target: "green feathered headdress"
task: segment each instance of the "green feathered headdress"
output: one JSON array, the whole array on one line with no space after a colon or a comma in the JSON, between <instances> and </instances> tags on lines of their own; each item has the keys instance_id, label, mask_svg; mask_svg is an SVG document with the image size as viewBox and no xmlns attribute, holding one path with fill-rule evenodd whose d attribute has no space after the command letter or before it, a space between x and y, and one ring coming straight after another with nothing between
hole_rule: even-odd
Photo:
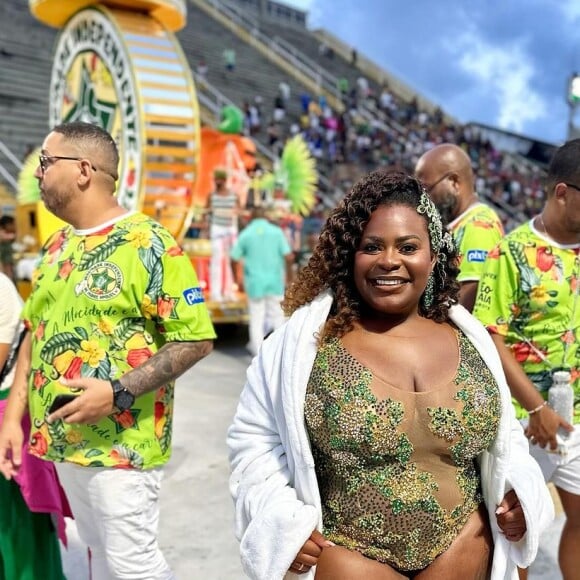
<instances>
[{"instance_id":1,"label":"green feathered headdress","mask_svg":"<svg viewBox=\"0 0 580 580\"><path fill-rule=\"evenodd\" d=\"M38 158L42 149L39 147L27 156L25 160L18 176L18 185L17 200L19 204L23 204L34 203L40 200L40 191L38 181L34 175L39 162Z\"/></svg>"},{"instance_id":2,"label":"green feathered headdress","mask_svg":"<svg viewBox=\"0 0 580 580\"><path fill-rule=\"evenodd\" d=\"M316 202L315 193L317 188L318 176L315 159L312 157L305 140L299 134L286 142L281 158L275 164L273 173L266 173L259 181L258 188L271 194L275 190L284 190L285 197L291 202L292 212L303 215L308 215Z\"/></svg>"}]
</instances>

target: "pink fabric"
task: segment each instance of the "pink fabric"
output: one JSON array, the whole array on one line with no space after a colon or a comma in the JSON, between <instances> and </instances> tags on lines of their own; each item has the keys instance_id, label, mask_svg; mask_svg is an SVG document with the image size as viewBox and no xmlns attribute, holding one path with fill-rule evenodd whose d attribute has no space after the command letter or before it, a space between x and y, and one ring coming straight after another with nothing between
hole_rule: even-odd
<instances>
[{"instance_id":1,"label":"pink fabric","mask_svg":"<svg viewBox=\"0 0 580 580\"><path fill-rule=\"evenodd\" d=\"M27 448L30 429L30 418L26 414L22 422L24 434L24 443L22 453L22 464L15 479L20 487L22 495L31 512L55 514L56 518L58 536L66 547L67 542L64 517L72 517L72 513L64 492L59 483L53 463L36 458L28 453ZM0 403L0 424L3 419L7 401L3 399Z\"/></svg>"}]
</instances>

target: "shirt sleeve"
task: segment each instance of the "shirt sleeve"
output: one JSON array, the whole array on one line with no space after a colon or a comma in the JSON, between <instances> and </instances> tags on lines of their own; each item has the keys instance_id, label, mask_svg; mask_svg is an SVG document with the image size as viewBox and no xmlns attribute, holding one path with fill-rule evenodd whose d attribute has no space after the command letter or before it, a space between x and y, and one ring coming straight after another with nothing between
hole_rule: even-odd
<instances>
[{"instance_id":1,"label":"shirt sleeve","mask_svg":"<svg viewBox=\"0 0 580 580\"><path fill-rule=\"evenodd\" d=\"M0 274L0 296L2 296L2 300L0 303L0 343L5 344L12 344L14 339L16 330L18 326L21 304L16 289L6 276Z\"/></svg>"},{"instance_id":2,"label":"shirt sleeve","mask_svg":"<svg viewBox=\"0 0 580 580\"><path fill-rule=\"evenodd\" d=\"M173 239L161 258L163 269L162 290L157 300L156 319L157 325L164 334L167 341L194 341L209 340L217 338L204 299L204 294L190 259L177 245Z\"/></svg>"},{"instance_id":3,"label":"shirt sleeve","mask_svg":"<svg viewBox=\"0 0 580 580\"><path fill-rule=\"evenodd\" d=\"M458 276L458 282L475 281L481 280L487 255L501 240L502 234L499 228L499 224L489 221L477 220L466 225L458 249L461 256L460 272Z\"/></svg>"},{"instance_id":4,"label":"shirt sleeve","mask_svg":"<svg viewBox=\"0 0 580 580\"><path fill-rule=\"evenodd\" d=\"M512 250L517 251L519 244L502 243L489 253L485 264L484 271L478 287L478 291L473 313L490 332L504 336L508 335L508 328L518 307L518 295L520 284L519 270L512 255Z\"/></svg>"},{"instance_id":5,"label":"shirt sleeve","mask_svg":"<svg viewBox=\"0 0 580 580\"><path fill-rule=\"evenodd\" d=\"M291 253L291 249L288 241L283 231L281 229L280 232L280 249L281 255L286 256Z\"/></svg>"}]
</instances>

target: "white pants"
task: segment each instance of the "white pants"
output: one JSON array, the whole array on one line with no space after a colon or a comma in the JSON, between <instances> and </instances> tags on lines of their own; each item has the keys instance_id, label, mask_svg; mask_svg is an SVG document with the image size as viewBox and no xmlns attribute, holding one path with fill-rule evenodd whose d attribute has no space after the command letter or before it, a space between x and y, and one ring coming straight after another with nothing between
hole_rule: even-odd
<instances>
[{"instance_id":1,"label":"white pants","mask_svg":"<svg viewBox=\"0 0 580 580\"><path fill-rule=\"evenodd\" d=\"M173 575L158 546L157 535L159 512L159 491L163 473L161 469L143 471L131 469L122 469L83 467L68 463L55 463L56 469L62 486L65 491L73 513L80 538L91 549L91 580L174 580Z\"/></svg>"},{"instance_id":2,"label":"white pants","mask_svg":"<svg viewBox=\"0 0 580 580\"><path fill-rule=\"evenodd\" d=\"M284 323L285 318L280 304L284 296L267 296L259 299L249 299L248 303L249 317L249 335L250 341L247 348L254 357L257 353L266 333L276 329Z\"/></svg>"},{"instance_id":3,"label":"white pants","mask_svg":"<svg viewBox=\"0 0 580 580\"><path fill-rule=\"evenodd\" d=\"M210 263L210 296L212 301L219 301L233 298L233 275L230 260L230 252L237 238L237 228L212 225L210 229L210 236L212 253Z\"/></svg>"}]
</instances>

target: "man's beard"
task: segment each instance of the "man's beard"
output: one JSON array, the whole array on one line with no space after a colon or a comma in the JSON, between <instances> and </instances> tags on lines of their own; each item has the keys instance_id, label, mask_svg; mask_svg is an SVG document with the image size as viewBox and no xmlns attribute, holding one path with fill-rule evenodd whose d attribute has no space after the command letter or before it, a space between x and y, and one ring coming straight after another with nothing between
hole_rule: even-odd
<instances>
[{"instance_id":1,"label":"man's beard","mask_svg":"<svg viewBox=\"0 0 580 580\"><path fill-rule=\"evenodd\" d=\"M444 196L439 202L435 204L441 216L442 220L444 226L446 226L451 222L457 217L456 213L458 204L458 200L457 197L449 193Z\"/></svg>"}]
</instances>

